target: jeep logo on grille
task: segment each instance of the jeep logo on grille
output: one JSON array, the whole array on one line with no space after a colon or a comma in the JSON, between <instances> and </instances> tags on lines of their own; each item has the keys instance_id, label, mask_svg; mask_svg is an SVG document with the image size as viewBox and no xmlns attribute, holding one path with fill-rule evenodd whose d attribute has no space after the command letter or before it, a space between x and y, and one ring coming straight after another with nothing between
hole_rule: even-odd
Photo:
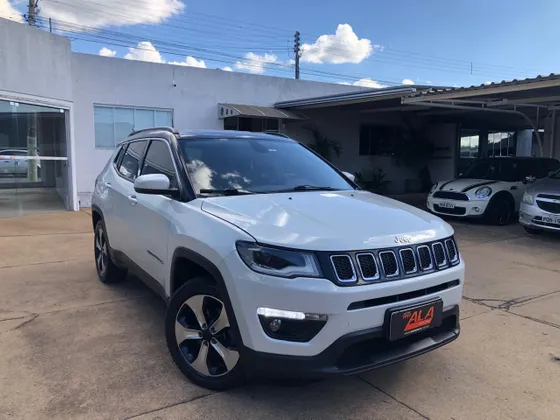
<instances>
[{"instance_id":1,"label":"jeep logo on grille","mask_svg":"<svg viewBox=\"0 0 560 420\"><path fill-rule=\"evenodd\" d=\"M395 243L404 244L408 244L412 242L412 237L410 236L395 236Z\"/></svg>"}]
</instances>

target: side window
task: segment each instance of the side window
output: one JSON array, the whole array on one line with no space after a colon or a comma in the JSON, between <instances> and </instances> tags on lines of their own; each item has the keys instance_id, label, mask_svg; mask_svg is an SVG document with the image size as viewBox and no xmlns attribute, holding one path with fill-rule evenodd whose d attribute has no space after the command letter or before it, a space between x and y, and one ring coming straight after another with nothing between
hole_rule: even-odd
<instances>
[{"instance_id":1,"label":"side window","mask_svg":"<svg viewBox=\"0 0 560 420\"><path fill-rule=\"evenodd\" d=\"M143 155L147 142L148 141L136 141L129 144L118 168L119 173L124 177L132 182L135 180L138 175L139 169L140 161Z\"/></svg>"},{"instance_id":2,"label":"side window","mask_svg":"<svg viewBox=\"0 0 560 420\"><path fill-rule=\"evenodd\" d=\"M165 174L170 180L170 188L177 188L177 177L175 172L175 168L173 163L173 159L170 153L169 147L165 141L159 140L153 140L149 146L141 173L142 175L149 174Z\"/></svg>"},{"instance_id":3,"label":"side window","mask_svg":"<svg viewBox=\"0 0 560 420\"><path fill-rule=\"evenodd\" d=\"M113 162L118 168L118 166L124 153L126 149L127 145L126 144L121 147L120 147L118 152Z\"/></svg>"}]
</instances>

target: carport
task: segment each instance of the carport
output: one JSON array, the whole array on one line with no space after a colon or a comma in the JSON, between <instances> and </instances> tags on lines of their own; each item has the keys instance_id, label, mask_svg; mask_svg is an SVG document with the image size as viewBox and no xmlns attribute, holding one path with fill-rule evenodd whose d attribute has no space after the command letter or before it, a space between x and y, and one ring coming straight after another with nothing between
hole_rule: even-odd
<instances>
[{"instance_id":1,"label":"carport","mask_svg":"<svg viewBox=\"0 0 560 420\"><path fill-rule=\"evenodd\" d=\"M343 139L342 146L345 152L333 161L337 166L346 171L361 171L373 156L376 165L385 171L395 187L393 192L417 192L409 189L423 164L428 166L432 181L440 181L454 177L470 165L473 159L494 156L529 156L560 157L560 147L554 144L559 143L556 112L560 105L560 75L552 74L529 79L508 81L461 88L425 86L403 86L275 103L278 109L304 112L319 129ZM426 163L403 164L395 163L395 158L404 149L409 148L426 139L431 143L431 150ZM287 133L298 139L307 140L305 130L298 130L303 124L294 123L287 128ZM401 134L387 134L378 127L398 127ZM380 142L393 143L393 147L379 147ZM410 141L402 141L400 137L408 137Z\"/></svg>"}]
</instances>

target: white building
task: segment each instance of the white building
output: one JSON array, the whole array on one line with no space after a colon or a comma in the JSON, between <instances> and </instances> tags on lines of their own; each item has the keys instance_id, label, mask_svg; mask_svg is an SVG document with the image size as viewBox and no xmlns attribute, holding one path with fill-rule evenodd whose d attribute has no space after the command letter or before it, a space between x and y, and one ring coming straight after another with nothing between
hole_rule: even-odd
<instances>
[{"instance_id":1,"label":"white building","mask_svg":"<svg viewBox=\"0 0 560 420\"><path fill-rule=\"evenodd\" d=\"M531 153L531 147L517 147L524 137L520 133L529 127L528 122L512 114L491 114L476 110L436 108L438 95L466 95L465 91L438 91L430 87L409 86L376 90L350 86L163 64L159 64L73 53L68 39L28 26L0 19L0 204L0 217L36 211L65 208L73 210L88 206L95 178L109 158L115 145L133 130L158 125L173 125L180 130L200 128L223 129L240 128L254 131L277 130L308 144L314 139L308 126L314 125L320 133L337 142L341 149L340 157L333 153L331 159L341 170L364 173L367 178L372 169L381 169L389 183L388 192L420 191L419 168L426 166L433 181L454 177L462 160L489 153L488 145L500 144L499 153ZM427 140L434 148L424 162L409 162L411 155L403 152ZM551 131L551 114L543 112L537 126L547 128L544 142ZM517 144L502 146L515 138ZM551 86L560 88L557 77Z\"/></svg>"}]
</instances>

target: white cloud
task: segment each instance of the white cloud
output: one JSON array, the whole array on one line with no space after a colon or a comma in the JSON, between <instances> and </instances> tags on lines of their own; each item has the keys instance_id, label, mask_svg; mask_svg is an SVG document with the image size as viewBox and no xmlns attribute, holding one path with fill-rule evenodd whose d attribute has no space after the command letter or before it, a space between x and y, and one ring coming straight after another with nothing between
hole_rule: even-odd
<instances>
[{"instance_id":1,"label":"white cloud","mask_svg":"<svg viewBox=\"0 0 560 420\"><path fill-rule=\"evenodd\" d=\"M249 52L244 55L245 60L241 61L237 61L234 65L235 68L239 70L245 70L251 73L260 74L264 73L265 69L265 65L273 63L277 63L278 59L276 55L266 53L263 55L259 55L252 52Z\"/></svg>"},{"instance_id":2,"label":"white cloud","mask_svg":"<svg viewBox=\"0 0 560 420\"><path fill-rule=\"evenodd\" d=\"M351 85L351 83L347 82L339 82L336 84L343 85Z\"/></svg>"},{"instance_id":3,"label":"white cloud","mask_svg":"<svg viewBox=\"0 0 560 420\"><path fill-rule=\"evenodd\" d=\"M302 62L317 63L319 64L324 63L339 64L346 63L359 63L371 55L374 50L382 50L381 46L372 44L370 40L365 38L359 39L349 24L339 24L334 35L322 35L312 44L303 44L302 47L303 52L301 58Z\"/></svg>"},{"instance_id":4,"label":"white cloud","mask_svg":"<svg viewBox=\"0 0 560 420\"><path fill-rule=\"evenodd\" d=\"M226 66L221 69L221 70L229 72L232 72L233 70L230 66Z\"/></svg>"},{"instance_id":5,"label":"white cloud","mask_svg":"<svg viewBox=\"0 0 560 420\"><path fill-rule=\"evenodd\" d=\"M185 61L181 62L169 62L168 64L185 66L201 68L206 68L206 65L203 59L199 60L191 56L187 56Z\"/></svg>"},{"instance_id":6,"label":"white cloud","mask_svg":"<svg viewBox=\"0 0 560 420\"><path fill-rule=\"evenodd\" d=\"M415 82L413 80L409 79L403 79L402 81L402 85L415 85Z\"/></svg>"},{"instance_id":7,"label":"white cloud","mask_svg":"<svg viewBox=\"0 0 560 420\"><path fill-rule=\"evenodd\" d=\"M174 15L180 14L185 6L181 0L153 0L145 1L101 0L94 1L88 0L73 0L69 2L44 1L40 2L41 16L45 18L51 18L70 23L94 27L134 25L139 24L157 24Z\"/></svg>"},{"instance_id":8,"label":"white cloud","mask_svg":"<svg viewBox=\"0 0 560 420\"><path fill-rule=\"evenodd\" d=\"M99 55L102 56L109 57L113 57L116 55L116 51L115 50L111 50L108 48L104 47L99 51Z\"/></svg>"},{"instance_id":9,"label":"white cloud","mask_svg":"<svg viewBox=\"0 0 560 420\"><path fill-rule=\"evenodd\" d=\"M129 52L123 58L131 60L145 61L157 63L164 63L165 61L157 49L153 46L151 42L147 41L143 41L138 43L137 47L133 47L129 48Z\"/></svg>"},{"instance_id":10,"label":"white cloud","mask_svg":"<svg viewBox=\"0 0 560 420\"><path fill-rule=\"evenodd\" d=\"M381 88L386 87L386 86L376 81L369 78L363 78L351 84L357 86L373 88Z\"/></svg>"},{"instance_id":11,"label":"white cloud","mask_svg":"<svg viewBox=\"0 0 560 420\"><path fill-rule=\"evenodd\" d=\"M23 23L24 21L20 13L12 6L8 0L0 0L0 18L3 18L11 20L18 22Z\"/></svg>"},{"instance_id":12,"label":"white cloud","mask_svg":"<svg viewBox=\"0 0 560 420\"><path fill-rule=\"evenodd\" d=\"M493 83L491 81L487 81L482 84L486 85L490 85Z\"/></svg>"}]
</instances>

